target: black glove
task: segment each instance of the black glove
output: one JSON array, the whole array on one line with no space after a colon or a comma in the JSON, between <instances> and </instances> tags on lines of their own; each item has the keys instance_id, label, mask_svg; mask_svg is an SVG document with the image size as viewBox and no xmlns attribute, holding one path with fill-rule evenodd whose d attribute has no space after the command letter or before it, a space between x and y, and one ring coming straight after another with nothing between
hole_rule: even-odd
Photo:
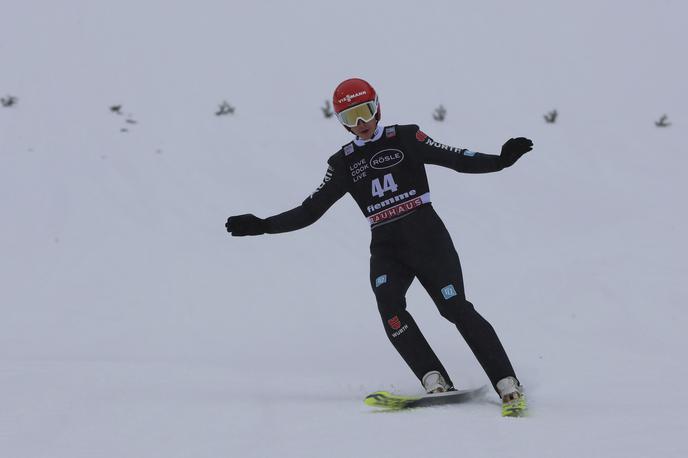
<instances>
[{"instance_id":1,"label":"black glove","mask_svg":"<svg viewBox=\"0 0 688 458\"><path fill-rule=\"evenodd\" d=\"M509 167L515 163L522 155L533 149L533 143L530 139L522 137L510 138L502 147L500 158L503 167Z\"/></svg>"},{"instance_id":2,"label":"black glove","mask_svg":"<svg viewBox=\"0 0 688 458\"><path fill-rule=\"evenodd\" d=\"M259 218L252 214L243 214L245 215L232 216L228 218L226 225L227 230L231 235L236 236L259 235L264 234L267 230L267 224L266 220Z\"/></svg>"}]
</instances>

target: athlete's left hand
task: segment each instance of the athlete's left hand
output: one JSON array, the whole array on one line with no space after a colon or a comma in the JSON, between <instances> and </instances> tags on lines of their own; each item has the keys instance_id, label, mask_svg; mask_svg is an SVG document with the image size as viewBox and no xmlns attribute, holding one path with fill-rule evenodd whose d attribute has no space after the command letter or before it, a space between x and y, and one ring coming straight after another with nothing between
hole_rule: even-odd
<instances>
[{"instance_id":1,"label":"athlete's left hand","mask_svg":"<svg viewBox=\"0 0 688 458\"><path fill-rule=\"evenodd\" d=\"M504 167L509 167L515 163L522 155L532 150L533 148L533 143L530 139L522 137L510 138L502 147L500 158L501 162Z\"/></svg>"}]
</instances>

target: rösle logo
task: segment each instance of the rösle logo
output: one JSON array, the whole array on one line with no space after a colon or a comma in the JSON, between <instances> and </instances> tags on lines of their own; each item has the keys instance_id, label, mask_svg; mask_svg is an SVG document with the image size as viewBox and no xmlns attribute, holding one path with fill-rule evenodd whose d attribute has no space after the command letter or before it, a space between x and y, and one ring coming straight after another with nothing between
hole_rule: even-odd
<instances>
[{"instance_id":1,"label":"r\u00f6sle logo","mask_svg":"<svg viewBox=\"0 0 688 458\"><path fill-rule=\"evenodd\" d=\"M404 155L402 151L395 149L387 149L378 152L371 158L370 162L370 166L375 169L386 169L398 164L403 161Z\"/></svg>"}]
</instances>

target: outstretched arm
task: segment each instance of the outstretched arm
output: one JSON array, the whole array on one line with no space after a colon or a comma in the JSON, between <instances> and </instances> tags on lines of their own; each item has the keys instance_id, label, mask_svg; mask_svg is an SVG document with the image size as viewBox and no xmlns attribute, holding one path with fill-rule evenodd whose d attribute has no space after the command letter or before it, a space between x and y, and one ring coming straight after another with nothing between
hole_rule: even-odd
<instances>
[{"instance_id":1,"label":"outstretched arm","mask_svg":"<svg viewBox=\"0 0 688 458\"><path fill-rule=\"evenodd\" d=\"M259 218L252 214L248 214L229 217L226 224L227 231L234 236L259 235L267 233L272 234L293 231L309 226L319 219L345 192L338 182L335 176L333 167L329 166L322 184L301 205L290 210L264 219Z\"/></svg>"},{"instance_id":2,"label":"outstretched arm","mask_svg":"<svg viewBox=\"0 0 688 458\"><path fill-rule=\"evenodd\" d=\"M334 174L334 168L328 165L328 169L321 185L299 206L293 209L271 217L266 219L267 227L266 232L272 234L293 231L309 226L315 222L338 200L343 196L345 192L339 185L335 179Z\"/></svg>"},{"instance_id":3,"label":"outstretched arm","mask_svg":"<svg viewBox=\"0 0 688 458\"><path fill-rule=\"evenodd\" d=\"M419 129L416 133L417 146L422 163L444 166L463 173L486 173L499 171L514 164L521 156L532 149L533 145L532 140L522 137L509 139L502 147L501 154L497 155L480 153L461 148L453 147L436 142L429 137Z\"/></svg>"}]
</instances>

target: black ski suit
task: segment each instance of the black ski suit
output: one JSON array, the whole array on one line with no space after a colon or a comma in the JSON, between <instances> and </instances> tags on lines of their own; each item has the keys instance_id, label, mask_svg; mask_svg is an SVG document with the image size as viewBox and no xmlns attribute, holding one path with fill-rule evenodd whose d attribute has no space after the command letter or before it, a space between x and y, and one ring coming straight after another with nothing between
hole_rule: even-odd
<instances>
[{"instance_id":1,"label":"black ski suit","mask_svg":"<svg viewBox=\"0 0 688 458\"><path fill-rule=\"evenodd\" d=\"M388 127L377 126L374 138L366 142L356 140L344 146L327 161L329 166L322 184L299 207L266 219L266 233L279 233L300 229L315 222L339 199L347 192L351 194L370 223L372 230L370 269L370 281L387 336L419 380L429 371L438 370L451 385L451 379L406 308L405 295L414 278L418 278L433 300L442 316L454 323L480 363L494 386L502 378L516 375L492 326L479 314L465 297L459 258L450 236L443 223L432 207L425 164L439 165L467 173L487 173L502 170L506 165L500 156L478 153L437 143L420 130L417 125L397 125Z\"/></svg>"}]
</instances>

